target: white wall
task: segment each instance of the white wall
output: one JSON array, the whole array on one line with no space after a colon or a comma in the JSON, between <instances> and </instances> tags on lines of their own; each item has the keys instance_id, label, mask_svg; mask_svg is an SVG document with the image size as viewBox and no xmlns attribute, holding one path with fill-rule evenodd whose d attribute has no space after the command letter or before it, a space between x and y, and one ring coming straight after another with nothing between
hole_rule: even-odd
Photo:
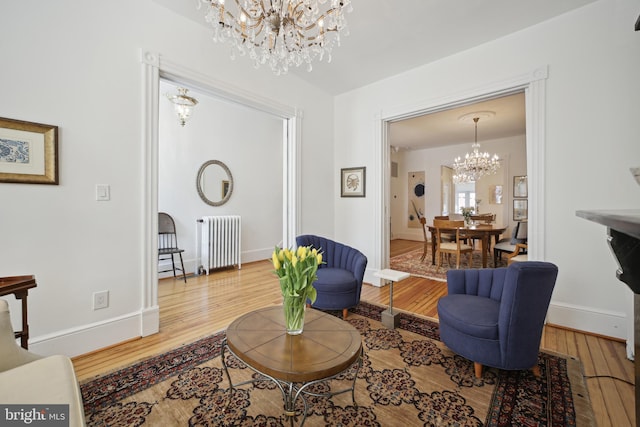
<instances>
[{"instance_id":1,"label":"white wall","mask_svg":"<svg viewBox=\"0 0 640 427\"><path fill-rule=\"evenodd\" d=\"M390 195L391 212L397 213L395 219L392 218L392 228L395 238L423 241L423 235L421 229L407 228L408 204L408 192L407 176L410 171L425 171L425 184L426 190L424 211L428 223L432 222L434 216L441 215L441 165L450 165L456 156L464 156L464 153L471 151L471 143L421 150L401 151L395 156L398 160L399 166L399 172L397 190ZM485 213L491 212L496 214L496 224L508 226L504 236L509 236L514 224L512 212L512 183L514 175L526 175L526 149L524 135L502 139L481 141L481 150L497 154L502 159L501 166L496 175L484 177L476 182L476 198L481 199L480 212ZM503 205L489 204L489 189L490 185L504 185L504 194Z\"/></svg>"},{"instance_id":2,"label":"white wall","mask_svg":"<svg viewBox=\"0 0 640 427\"><path fill-rule=\"evenodd\" d=\"M4 64L0 69L0 117L57 125L60 129L59 150L60 186L0 183L0 276L35 274L39 286L28 295L32 349L43 354L61 353L73 355L104 347L139 335L143 292L143 231L147 218L143 217L144 193L144 151L142 121L142 66L139 49L146 48L190 70L211 76L229 87L300 110L303 114L301 137L302 229L333 234L333 152L333 98L291 75L277 77L268 68L254 69L248 58L229 59L229 46L213 44L210 31L149 0L134 1L116 0L107 2L62 0L54 2L0 2L0 26L7 35L0 44ZM94 291L110 290L110 307L95 311L91 308ZM111 202L95 202L95 184L111 185ZM9 295L14 324L18 326L19 306Z\"/></svg>"},{"instance_id":3,"label":"white wall","mask_svg":"<svg viewBox=\"0 0 640 427\"><path fill-rule=\"evenodd\" d=\"M200 263L196 258L196 218L212 215L240 215L242 219L241 259L243 263L270 258L274 246L282 241L283 172L283 120L267 113L191 90L189 94L199 101L190 120L182 128L178 123L171 103L163 94L177 93L175 84L163 81L160 86L159 133L159 184L158 209L172 215L175 221L180 245L185 251L183 255L187 272L194 272ZM201 200L196 189L196 178L200 165L209 160L220 160L228 166L234 179L234 189L228 202L221 206L210 206ZM163 275L169 276L174 273L170 272Z\"/></svg>"},{"instance_id":4,"label":"white wall","mask_svg":"<svg viewBox=\"0 0 640 427\"><path fill-rule=\"evenodd\" d=\"M358 243L365 253L374 255L377 229L372 213L380 208L382 189L377 166L380 155L374 150L376 138L375 118L385 111L406 111L412 106L437 105L439 99L449 99L456 94L479 91L484 87L548 66L549 74L546 82L545 123L546 152L544 158L545 183L544 194L545 209L544 258L559 265L559 275L549 315L550 322L612 336L626 337L631 311L631 292L615 278L616 263L607 246L605 228L577 217L574 211L583 209L638 208L639 190L627 168L638 165L640 157L640 105L635 94L640 93L640 34L632 29L638 14L638 2L634 0L602 0L552 20L439 61L339 96L335 100L335 163L359 163L368 166L369 188L376 188L380 194L371 194L355 203L338 199L336 203L336 235L341 236L357 236ZM371 257L369 268L374 270L383 266Z\"/></svg>"}]
</instances>

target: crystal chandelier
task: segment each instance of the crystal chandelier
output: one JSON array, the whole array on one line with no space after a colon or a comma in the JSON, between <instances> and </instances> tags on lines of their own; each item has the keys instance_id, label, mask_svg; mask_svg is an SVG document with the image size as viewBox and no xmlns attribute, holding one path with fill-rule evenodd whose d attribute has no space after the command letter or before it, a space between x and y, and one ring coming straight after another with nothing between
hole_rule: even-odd
<instances>
[{"instance_id":1,"label":"crystal chandelier","mask_svg":"<svg viewBox=\"0 0 640 427\"><path fill-rule=\"evenodd\" d=\"M217 42L228 42L243 55L248 54L253 61L255 67L268 63L276 75L285 74L291 66L299 66L306 63L309 72L312 68L311 62L317 58L320 62L326 54L331 62L331 50L335 44L340 44L340 32L344 30L346 36L346 22L344 11L351 12L351 0L227 0L228 5L224 0L201 0L208 8L205 19L214 29L213 40ZM235 57L232 47L232 58Z\"/></svg>"},{"instance_id":2,"label":"crystal chandelier","mask_svg":"<svg viewBox=\"0 0 640 427\"><path fill-rule=\"evenodd\" d=\"M194 98L187 95L188 89L180 87L177 87L178 94L166 94L167 98L174 104L174 110L177 115L179 124L184 127L187 120L188 120L192 113L193 107L199 102Z\"/></svg>"},{"instance_id":3,"label":"crystal chandelier","mask_svg":"<svg viewBox=\"0 0 640 427\"><path fill-rule=\"evenodd\" d=\"M475 142L472 144L473 152L466 154L464 160L460 157L455 157L453 165L454 172L453 179L455 183L462 183L475 182L482 176L495 174L500 166L499 159L497 155L490 156L487 152L480 153L480 145L477 141L477 125L480 117L474 117L473 120L475 124Z\"/></svg>"}]
</instances>

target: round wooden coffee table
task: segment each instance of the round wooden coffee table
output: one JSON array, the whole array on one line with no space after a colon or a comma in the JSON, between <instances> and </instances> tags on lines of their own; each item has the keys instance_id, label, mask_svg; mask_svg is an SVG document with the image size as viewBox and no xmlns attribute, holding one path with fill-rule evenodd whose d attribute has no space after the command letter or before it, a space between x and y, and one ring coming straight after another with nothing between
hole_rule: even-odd
<instances>
[{"instance_id":1,"label":"round wooden coffee table","mask_svg":"<svg viewBox=\"0 0 640 427\"><path fill-rule=\"evenodd\" d=\"M304 404L304 412L300 426L304 424L308 410L304 394L318 395L304 390L313 384L333 378L357 363L357 370L350 388L321 395L330 396L350 391L355 406L355 382L362 363L363 348L360 333L347 322L329 314L307 307L303 333L299 335L290 335L286 332L282 305L261 309L248 313L234 320L228 327L221 351L222 365L230 384L230 394L234 387L261 380L255 379L236 384L232 383L225 359L225 350L227 350L253 370L276 383L282 393L285 405L285 413L293 426L295 415L295 402L300 396Z\"/></svg>"}]
</instances>

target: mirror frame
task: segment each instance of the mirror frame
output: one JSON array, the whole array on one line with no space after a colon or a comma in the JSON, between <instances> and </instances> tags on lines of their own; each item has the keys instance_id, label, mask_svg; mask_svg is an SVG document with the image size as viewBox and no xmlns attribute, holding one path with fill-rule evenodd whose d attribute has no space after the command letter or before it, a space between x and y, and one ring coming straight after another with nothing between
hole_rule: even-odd
<instances>
[{"instance_id":1,"label":"mirror frame","mask_svg":"<svg viewBox=\"0 0 640 427\"><path fill-rule=\"evenodd\" d=\"M233 177L230 170L225 163L217 160L209 160L202 164L198 171L196 182L196 186L198 194L202 200L202 201L211 206L220 206L226 203L230 198L233 191L234 186L234 182ZM204 193L202 189L201 182L202 176L206 168L212 165L217 165L221 167L226 173L229 179L229 187L227 192L223 198L219 201L213 201L208 199Z\"/></svg>"}]
</instances>

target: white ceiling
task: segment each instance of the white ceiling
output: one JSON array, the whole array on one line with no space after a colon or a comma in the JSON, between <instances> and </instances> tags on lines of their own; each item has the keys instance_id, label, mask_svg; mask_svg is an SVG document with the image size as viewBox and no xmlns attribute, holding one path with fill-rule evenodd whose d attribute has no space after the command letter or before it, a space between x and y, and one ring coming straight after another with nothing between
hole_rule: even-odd
<instances>
[{"instance_id":1,"label":"white ceiling","mask_svg":"<svg viewBox=\"0 0 640 427\"><path fill-rule=\"evenodd\" d=\"M472 119L473 113L478 113L478 142L525 134L526 127L525 116L525 99L524 92L512 95L493 99L457 108L420 116L396 122L390 124L389 137L392 146L401 149L425 149L454 144L469 143L474 142L474 123ZM486 112L495 113L494 115L486 114ZM467 117L466 121L460 118Z\"/></svg>"},{"instance_id":2,"label":"white ceiling","mask_svg":"<svg viewBox=\"0 0 640 427\"><path fill-rule=\"evenodd\" d=\"M288 71L334 96L457 53L537 24L595 1L589 0L352 0L353 11L347 14L349 35L341 37L341 45L334 48L331 62L316 62L309 73L304 66ZM428 115L417 129L412 129L405 123L392 130L397 135L392 144L410 147L451 143L473 141L473 122L465 127L456 118L469 110L486 109L497 112L495 118L478 124L478 140L513 136L517 132L524 133L524 103L519 100L494 100L488 104L463 107L464 111L457 110ZM204 19L204 8L196 8L201 0L152 0L199 25L207 25ZM248 67L254 66L248 57L238 57L235 61L246 61ZM269 67L262 67L262 72L271 73Z\"/></svg>"}]
</instances>

